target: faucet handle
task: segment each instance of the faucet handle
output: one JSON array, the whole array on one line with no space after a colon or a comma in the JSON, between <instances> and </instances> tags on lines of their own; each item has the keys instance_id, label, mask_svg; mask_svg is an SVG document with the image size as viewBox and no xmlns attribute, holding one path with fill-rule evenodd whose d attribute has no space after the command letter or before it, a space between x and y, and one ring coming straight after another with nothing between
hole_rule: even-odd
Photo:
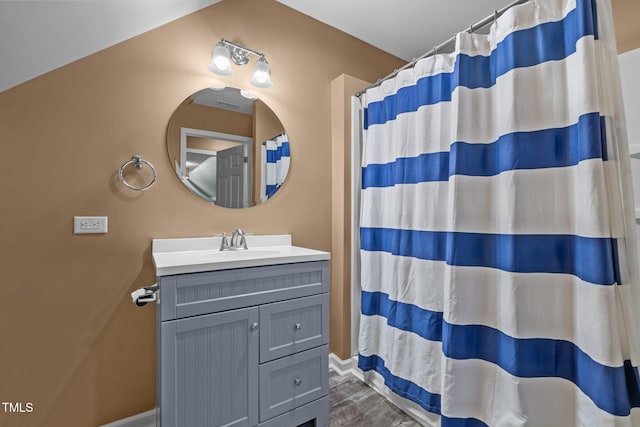
<instances>
[{"instance_id":1,"label":"faucet handle","mask_svg":"<svg viewBox=\"0 0 640 427\"><path fill-rule=\"evenodd\" d=\"M247 249L248 249L246 239L247 236L252 236L255 234L253 233L244 233L244 235L242 237L242 243L244 244L244 248Z\"/></svg>"},{"instance_id":2,"label":"faucet handle","mask_svg":"<svg viewBox=\"0 0 640 427\"><path fill-rule=\"evenodd\" d=\"M226 232L224 232L220 234L215 234L212 236L217 237L221 237L220 251L224 250L228 250L230 248L228 238Z\"/></svg>"},{"instance_id":3,"label":"faucet handle","mask_svg":"<svg viewBox=\"0 0 640 427\"><path fill-rule=\"evenodd\" d=\"M248 249L246 238L247 234L243 234L240 236L240 240L238 243L238 247L242 247L244 249Z\"/></svg>"}]
</instances>

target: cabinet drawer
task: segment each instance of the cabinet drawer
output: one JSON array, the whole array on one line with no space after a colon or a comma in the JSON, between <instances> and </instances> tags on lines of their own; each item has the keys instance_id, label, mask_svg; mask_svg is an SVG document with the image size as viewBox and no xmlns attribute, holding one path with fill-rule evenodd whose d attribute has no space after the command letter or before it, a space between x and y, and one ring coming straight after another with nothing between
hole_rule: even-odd
<instances>
[{"instance_id":1,"label":"cabinet drawer","mask_svg":"<svg viewBox=\"0 0 640 427\"><path fill-rule=\"evenodd\" d=\"M260 366L260 378L259 417L261 422L294 409L328 394L328 346L325 345L273 361Z\"/></svg>"},{"instance_id":2,"label":"cabinet drawer","mask_svg":"<svg viewBox=\"0 0 640 427\"><path fill-rule=\"evenodd\" d=\"M328 333L329 329L328 308L329 301L327 293L313 296L269 304L260 307L260 362L262 363L328 343Z\"/></svg>"},{"instance_id":3,"label":"cabinet drawer","mask_svg":"<svg viewBox=\"0 0 640 427\"><path fill-rule=\"evenodd\" d=\"M160 300L161 320L165 321L234 309L328 292L329 282L328 260L310 262L238 269L160 277Z\"/></svg>"}]
</instances>

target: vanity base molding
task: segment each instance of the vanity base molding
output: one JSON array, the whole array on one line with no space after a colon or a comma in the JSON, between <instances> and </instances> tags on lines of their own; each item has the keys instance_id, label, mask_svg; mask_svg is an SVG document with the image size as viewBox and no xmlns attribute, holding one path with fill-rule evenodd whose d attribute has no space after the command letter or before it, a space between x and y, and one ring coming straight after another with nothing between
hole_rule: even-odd
<instances>
[{"instance_id":1,"label":"vanity base molding","mask_svg":"<svg viewBox=\"0 0 640 427\"><path fill-rule=\"evenodd\" d=\"M326 396L317 400L302 406L259 424L259 427L269 427L298 426L311 427L315 426L322 427L329 426L329 397Z\"/></svg>"}]
</instances>

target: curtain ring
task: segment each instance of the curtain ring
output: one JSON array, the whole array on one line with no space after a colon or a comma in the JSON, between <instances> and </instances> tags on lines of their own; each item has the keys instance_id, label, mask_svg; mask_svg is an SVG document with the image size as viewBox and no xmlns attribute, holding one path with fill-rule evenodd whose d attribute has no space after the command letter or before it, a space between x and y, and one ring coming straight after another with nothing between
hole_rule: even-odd
<instances>
[{"instance_id":1,"label":"curtain ring","mask_svg":"<svg viewBox=\"0 0 640 427\"><path fill-rule=\"evenodd\" d=\"M152 164L146 160L145 160L139 155L134 155L131 159L125 162L120 166L119 171L119 178L122 183L127 187L132 190L141 191L146 190L152 186L155 182L157 177L156 170ZM124 179L123 174L124 169L132 163L136 168L142 168L144 164L150 168L153 174L153 178L147 185L139 187L134 186L130 184Z\"/></svg>"},{"instance_id":2,"label":"curtain ring","mask_svg":"<svg viewBox=\"0 0 640 427\"><path fill-rule=\"evenodd\" d=\"M433 46L432 55L430 56L435 56L437 53L437 45L435 45Z\"/></svg>"}]
</instances>

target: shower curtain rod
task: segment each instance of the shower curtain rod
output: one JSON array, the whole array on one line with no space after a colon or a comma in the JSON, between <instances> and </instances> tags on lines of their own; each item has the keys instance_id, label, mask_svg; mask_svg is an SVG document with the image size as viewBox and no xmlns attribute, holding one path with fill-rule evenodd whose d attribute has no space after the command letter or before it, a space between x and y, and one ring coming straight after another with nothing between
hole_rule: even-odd
<instances>
[{"instance_id":1,"label":"shower curtain rod","mask_svg":"<svg viewBox=\"0 0 640 427\"><path fill-rule=\"evenodd\" d=\"M274 140L279 137L285 135L285 132L282 132L272 137L267 139L262 142L262 145L266 145L266 142L269 140Z\"/></svg>"},{"instance_id":2,"label":"shower curtain rod","mask_svg":"<svg viewBox=\"0 0 640 427\"><path fill-rule=\"evenodd\" d=\"M451 44L455 42L456 36L455 34L454 36L442 43L433 47L433 49L414 59L400 68L395 70L388 75L378 80L355 94L356 97L359 97L369 89L378 86L385 81L396 76L401 71L411 67L417 63L418 61L427 57L435 55L439 51ZM533 0L516 0L501 9L497 10L491 15L476 23L471 25L466 31L472 33L476 30L478 30L495 21L508 10L513 7Z\"/></svg>"}]
</instances>

